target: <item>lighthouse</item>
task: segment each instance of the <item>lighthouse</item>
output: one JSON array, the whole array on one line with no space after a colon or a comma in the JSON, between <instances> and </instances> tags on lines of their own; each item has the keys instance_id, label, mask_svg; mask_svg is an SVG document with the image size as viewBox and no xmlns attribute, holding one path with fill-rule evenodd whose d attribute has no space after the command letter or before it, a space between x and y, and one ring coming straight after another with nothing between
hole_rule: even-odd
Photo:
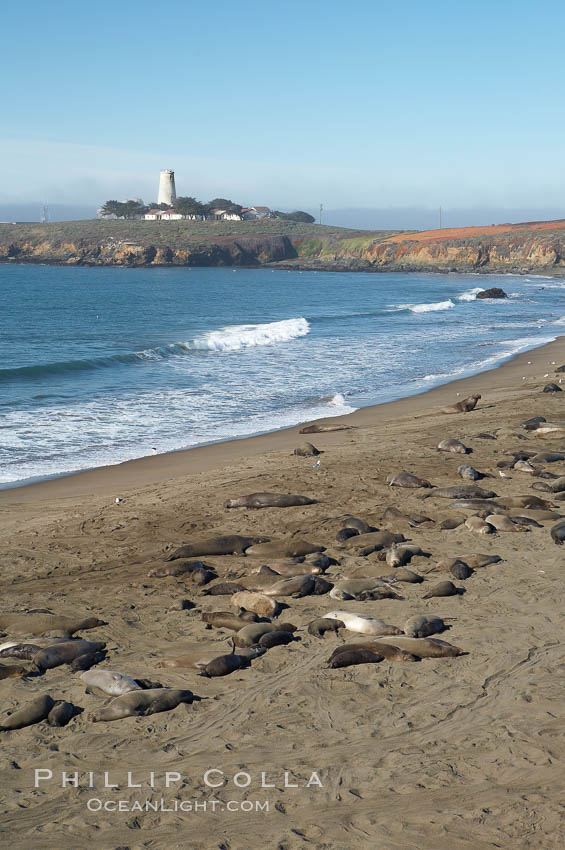
<instances>
[{"instance_id":1,"label":"lighthouse","mask_svg":"<svg viewBox=\"0 0 565 850\"><path fill-rule=\"evenodd\" d=\"M159 187L157 203L160 204L166 204L172 207L176 199L176 195L174 171L170 170L161 170L160 173Z\"/></svg>"}]
</instances>

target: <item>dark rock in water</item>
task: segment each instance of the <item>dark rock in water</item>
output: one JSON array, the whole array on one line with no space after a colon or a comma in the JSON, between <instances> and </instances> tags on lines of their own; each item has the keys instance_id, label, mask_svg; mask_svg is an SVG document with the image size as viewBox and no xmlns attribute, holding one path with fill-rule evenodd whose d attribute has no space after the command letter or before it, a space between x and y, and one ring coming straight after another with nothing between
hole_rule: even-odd
<instances>
[{"instance_id":1,"label":"dark rock in water","mask_svg":"<svg viewBox=\"0 0 565 850\"><path fill-rule=\"evenodd\" d=\"M561 392L562 390L560 386L554 383L550 383L546 385L545 385L543 389L544 394L545 393L550 393Z\"/></svg>"},{"instance_id":2,"label":"dark rock in water","mask_svg":"<svg viewBox=\"0 0 565 850\"><path fill-rule=\"evenodd\" d=\"M476 298L479 299L497 299L508 298L507 294L502 289L497 287L494 287L477 293Z\"/></svg>"}]
</instances>

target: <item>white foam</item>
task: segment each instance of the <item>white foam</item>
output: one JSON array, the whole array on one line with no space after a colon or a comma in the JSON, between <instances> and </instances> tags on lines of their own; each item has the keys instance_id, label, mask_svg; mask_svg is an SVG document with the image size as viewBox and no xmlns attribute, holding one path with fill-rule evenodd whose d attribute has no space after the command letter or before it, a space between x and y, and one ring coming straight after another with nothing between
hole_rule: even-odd
<instances>
[{"instance_id":1,"label":"white foam","mask_svg":"<svg viewBox=\"0 0 565 850\"><path fill-rule=\"evenodd\" d=\"M399 309L407 309L414 313L421 313L441 311L453 308L455 305L452 300L449 299L444 301L424 304L407 304L399 305Z\"/></svg>"},{"instance_id":2,"label":"white foam","mask_svg":"<svg viewBox=\"0 0 565 850\"><path fill-rule=\"evenodd\" d=\"M251 347L284 342L307 335L310 329L309 323L303 316L271 323L227 326L219 330L208 332L188 343L188 347L203 350L226 351L234 351Z\"/></svg>"},{"instance_id":3,"label":"white foam","mask_svg":"<svg viewBox=\"0 0 565 850\"><path fill-rule=\"evenodd\" d=\"M475 288L468 290L457 296L457 300L465 302L476 300L477 294L485 290L480 287L475 287Z\"/></svg>"}]
</instances>

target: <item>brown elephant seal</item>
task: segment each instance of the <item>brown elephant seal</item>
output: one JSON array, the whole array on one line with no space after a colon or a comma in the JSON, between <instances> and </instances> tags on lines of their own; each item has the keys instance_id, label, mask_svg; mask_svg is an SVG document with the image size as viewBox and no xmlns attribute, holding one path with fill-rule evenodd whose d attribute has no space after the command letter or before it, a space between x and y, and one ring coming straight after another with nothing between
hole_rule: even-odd
<instances>
[{"instance_id":1,"label":"brown elephant seal","mask_svg":"<svg viewBox=\"0 0 565 850\"><path fill-rule=\"evenodd\" d=\"M357 649L345 650L336 655L332 656L328 661L328 667L334 669L357 665L370 663L375 664L384 660L383 656L367 648L359 648Z\"/></svg>"},{"instance_id":2,"label":"brown elephant seal","mask_svg":"<svg viewBox=\"0 0 565 850\"><path fill-rule=\"evenodd\" d=\"M443 658L456 657L464 654L464 650L437 638L418 638L403 636L381 637L378 642L383 642L390 643L412 654L418 658Z\"/></svg>"},{"instance_id":3,"label":"brown elephant seal","mask_svg":"<svg viewBox=\"0 0 565 850\"><path fill-rule=\"evenodd\" d=\"M505 497L498 500L501 505L505 508L538 508L550 510L550 509L555 507L551 501L543 499L532 494L528 494L523 496L511 497Z\"/></svg>"},{"instance_id":4,"label":"brown elephant seal","mask_svg":"<svg viewBox=\"0 0 565 850\"><path fill-rule=\"evenodd\" d=\"M291 632L281 631L274 631L261 636L258 642L259 646L266 649L269 649L279 645L286 645L295 640L294 636Z\"/></svg>"},{"instance_id":5,"label":"brown elephant seal","mask_svg":"<svg viewBox=\"0 0 565 850\"><path fill-rule=\"evenodd\" d=\"M32 671L23 665L17 664L8 665L0 664L0 680L28 675Z\"/></svg>"},{"instance_id":6,"label":"brown elephant seal","mask_svg":"<svg viewBox=\"0 0 565 850\"><path fill-rule=\"evenodd\" d=\"M472 451L459 440L451 438L447 439L441 440L437 447L439 451L461 454L467 454Z\"/></svg>"},{"instance_id":7,"label":"brown elephant seal","mask_svg":"<svg viewBox=\"0 0 565 850\"><path fill-rule=\"evenodd\" d=\"M164 659L156 664L158 668L185 668L199 670L206 666L208 663L218 656L218 649L207 649L197 648L178 656ZM238 648L238 654L246 656L252 659L263 654L266 650L256 646L248 648Z\"/></svg>"},{"instance_id":8,"label":"brown elephant seal","mask_svg":"<svg viewBox=\"0 0 565 850\"><path fill-rule=\"evenodd\" d=\"M356 531L359 534L365 534L374 532L378 530L363 520L352 516L348 516L342 521L341 525L343 529L348 529Z\"/></svg>"},{"instance_id":9,"label":"brown elephant seal","mask_svg":"<svg viewBox=\"0 0 565 850\"><path fill-rule=\"evenodd\" d=\"M550 530L551 537L556 545L562 545L565 539L565 519L555 524Z\"/></svg>"},{"instance_id":10,"label":"brown elephant seal","mask_svg":"<svg viewBox=\"0 0 565 850\"><path fill-rule=\"evenodd\" d=\"M472 571L468 565L461 561L457 560L455 563L450 566L449 571L453 577L459 580L466 580L472 575Z\"/></svg>"},{"instance_id":11,"label":"brown elephant seal","mask_svg":"<svg viewBox=\"0 0 565 850\"><path fill-rule=\"evenodd\" d=\"M549 451L545 452L532 453L531 460L534 463L551 463L565 460L565 453L561 452L556 452Z\"/></svg>"},{"instance_id":12,"label":"brown elephant seal","mask_svg":"<svg viewBox=\"0 0 565 850\"><path fill-rule=\"evenodd\" d=\"M22 708L6 717L0 719L0 731L6 731L20 729L37 723L45 720L55 703L51 696L44 694L37 697Z\"/></svg>"},{"instance_id":13,"label":"brown elephant seal","mask_svg":"<svg viewBox=\"0 0 565 850\"><path fill-rule=\"evenodd\" d=\"M172 576L175 577L183 575L197 573L201 571L207 571L206 567L202 561L181 561L168 563L166 566L161 566L153 569L148 573L148 577L157 577L159 578Z\"/></svg>"},{"instance_id":14,"label":"brown elephant seal","mask_svg":"<svg viewBox=\"0 0 565 850\"><path fill-rule=\"evenodd\" d=\"M477 512L487 510L491 513L504 513L507 509L499 502L486 499L472 498L467 499L458 499L452 502L450 508L457 510L461 510Z\"/></svg>"},{"instance_id":15,"label":"brown elephant seal","mask_svg":"<svg viewBox=\"0 0 565 850\"><path fill-rule=\"evenodd\" d=\"M530 532L530 527L515 523L511 517L499 514L486 516L485 521L494 527L499 532L511 532L515 533L520 532Z\"/></svg>"},{"instance_id":16,"label":"brown elephant seal","mask_svg":"<svg viewBox=\"0 0 565 850\"><path fill-rule=\"evenodd\" d=\"M259 617L275 617L279 611L280 607L278 602L265 593L261 592L243 590L231 595L230 604L238 610L242 608L255 614Z\"/></svg>"},{"instance_id":17,"label":"brown elephant seal","mask_svg":"<svg viewBox=\"0 0 565 850\"><path fill-rule=\"evenodd\" d=\"M404 600L405 598L390 587L379 587L369 590L362 591L354 598L360 601L377 601L387 599Z\"/></svg>"},{"instance_id":18,"label":"brown elephant seal","mask_svg":"<svg viewBox=\"0 0 565 850\"><path fill-rule=\"evenodd\" d=\"M379 640L367 642L346 643L335 648L330 657L329 661L343 652L348 651L362 649L367 649L380 655L386 660L398 662L414 662L420 660L416 656L391 644L388 644Z\"/></svg>"},{"instance_id":19,"label":"brown elephant seal","mask_svg":"<svg viewBox=\"0 0 565 850\"><path fill-rule=\"evenodd\" d=\"M319 575L323 572L323 568L320 566L303 562L302 563L286 562L282 561L277 563L270 563L270 569L280 577L290 577L308 574L315 575Z\"/></svg>"},{"instance_id":20,"label":"brown elephant seal","mask_svg":"<svg viewBox=\"0 0 565 850\"><path fill-rule=\"evenodd\" d=\"M79 711L79 710L76 706L69 702L61 700L57 700L47 716L47 721L50 726L55 727L65 727L70 721Z\"/></svg>"},{"instance_id":21,"label":"brown elephant seal","mask_svg":"<svg viewBox=\"0 0 565 850\"><path fill-rule=\"evenodd\" d=\"M437 488L428 496L458 500L478 499L485 500L496 498L496 493L492 491L484 489L474 484L462 484L449 487L441 488Z\"/></svg>"},{"instance_id":22,"label":"brown elephant seal","mask_svg":"<svg viewBox=\"0 0 565 850\"><path fill-rule=\"evenodd\" d=\"M390 624L385 623L383 620L377 617L340 610L325 613L325 618L338 620L344 623L347 630L377 636L402 634L402 630Z\"/></svg>"},{"instance_id":23,"label":"brown elephant seal","mask_svg":"<svg viewBox=\"0 0 565 850\"><path fill-rule=\"evenodd\" d=\"M105 643L101 642L91 642L81 639L75 640L62 641L39 651L32 659L32 665L35 670L40 672L60 666L64 664L70 664L77 658L83 655L97 652L105 648Z\"/></svg>"},{"instance_id":24,"label":"brown elephant seal","mask_svg":"<svg viewBox=\"0 0 565 850\"><path fill-rule=\"evenodd\" d=\"M459 595L463 589L457 588L451 581L447 580L434 585L422 598L427 599L437 597L445 597Z\"/></svg>"},{"instance_id":25,"label":"brown elephant seal","mask_svg":"<svg viewBox=\"0 0 565 850\"><path fill-rule=\"evenodd\" d=\"M399 566L394 569L393 573L381 576L385 581L389 582L420 583L423 581L423 577L411 570L403 566Z\"/></svg>"},{"instance_id":26,"label":"brown elephant seal","mask_svg":"<svg viewBox=\"0 0 565 850\"><path fill-rule=\"evenodd\" d=\"M272 597L280 596L285 597L301 598L312 594L315 588L315 577L310 574L283 578L264 590L265 595Z\"/></svg>"},{"instance_id":27,"label":"brown elephant seal","mask_svg":"<svg viewBox=\"0 0 565 850\"><path fill-rule=\"evenodd\" d=\"M404 566L411 561L412 557L421 556L428 557L430 553L425 553L420 546L413 544L405 544L401 545L393 544L385 552L381 551L378 556L380 561L382 555L384 555L384 559L389 566L394 567L399 567Z\"/></svg>"},{"instance_id":28,"label":"brown elephant seal","mask_svg":"<svg viewBox=\"0 0 565 850\"><path fill-rule=\"evenodd\" d=\"M311 622L308 626L308 633L319 638L323 638L326 632L331 631L337 635L340 628L345 628L344 623L338 620L322 617Z\"/></svg>"},{"instance_id":29,"label":"brown elephant seal","mask_svg":"<svg viewBox=\"0 0 565 850\"><path fill-rule=\"evenodd\" d=\"M373 552L389 547L396 543L401 543L405 542L405 536L401 533L395 533L386 531L373 532L365 534L360 534L350 539L346 543L346 547L349 549L363 550L369 548Z\"/></svg>"},{"instance_id":30,"label":"brown elephant seal","mask_svg":"<svg viewBox=\"0 0 565 850\"><path fill-rule=\"evenodd\" d=\"M323 433L346 430L351 430L356 429L356 426L347 425L340 423L331 424L314 424L303 427L299 432L300 434Z\"/></svg>"},{"instance_id":31,"label":"brown elephant seal","mask_svg":"<svg viewBox=\"0 0 565 850\"><path fill-rule=\"evenodd\" d=\"M289 494L285 494L262 492L227 500L224 504L224 508L228 509L241 507L251 509L257 509L273 507L280 508L316 504L317 500L305 496Z\"/></svg>"},{"instance_id":32,"label":"brown elephant seal","mask_svg":"<svg viewBox=\"0 0 565 850\"><path fill-rule=\"evenodd\" d=\"M306 441L293 450L293 455L304 457L317 456L324 452L319 451L313 444Z\"/></svg>"},{"instance_id":33,"label":"brown elephant seal","mask_svg":"<svg viewBox=\"0 0 565 850\"><path fill-rule=\"evenodd\" d=\"M382 598L395 598L395 594L383 579L379 578L353 578L338 581L330 592L330 597L337 600L354 600L359 599L361 594L377 590L387 590L393 593L393 596L387 596Z\"/></svg>"},{"instance_id":34,"label":"brown elephant seal","mask_svg":"<svg viewBox=\"0 0 565 850\"><path fill-rule=\"evenodd\" d=\"M447 406L442 409L442 413L447 414L464 413L472 411L475 407L477 403L481 398L481 395L476 393L454 404Z\"/></svg>"},{"instance_id":35,"label":"brown elephant seal","mask_svg":"<svg viewBox=\"0 0 565 850\"><path fill-rule=\"evenodd\" d=\"M51 635L59 634L65 637L70 637L76 632L107 625L108 623L96 617L81 618L61 616L48 613L31 613L7 614L0 615L0 627L12 635L41 635L47 633Z\"/></svg>"},{"instance_id":36,"label":"brown elephant seal","mask_svg":"<svg viewBox=\"0 0 565 850\"><path fill-rule=\"evenodd\" d=\"M248 648L252 647L259 643L260 638L265 634L277 631L295 632L297 627L289 623L274 624L266 623L257 623L245 626L233 635L234 646Z\"/></svg>"},{"instance_id":37,"label":"brown elephant seal","mask_svg":"<svg viewBox=\"0 0 565 850\"><path fill-rule=\"evenodd\" d=\"M401 471L397 473L390 473L386 478L386 482L390 487L413 488L433 488L433 486L430 482L411 473L405 471Z\"/></svg>"},{"instance_id":38,"label":"brown elephant seal","mask_svg":"<svg viewBox=\"0 0 565 850\"><path fill-rule=\"evenodd\" d=\"M177 549L170 555L162 560L170 561L182 558L191 558L206 555L210 556L217 555L241 555L245 553L247 549L255 544L268 542L268 538L262 537L255 538L238 535L228 535L208 538L201 541L185 545Z\"/></svg>"},{"instance_id":39,"label":"brown elephant seal","mask_svg":"<svg viewBox=\"0 0 565 850\"><path fill-rule=\"evenodd\" d=\"M557 384L553 383L550 382L543 387L542 392L545 393L553 393L562 392L562 388Z\"/></svg>"},{"instance_id":40,"label":"brown elephant seal","mask_svg":"<svg viewBox=\"0 0 565 850\"><path fill-rule=\"evenodd\" d=\"M202 614L201 620L211 627L227 629L237 631L250 622L258 622L259 616L254 612L246 612L253 619L244 619L240 614L236 614L229 612L206 612Z\"/></svg>"},{"instance_id":41,"label":"brown elephant seal","mask_svg":"<svg viewBox=\"0 0 565 850\"><path fill-rule=\"evenodd\" d=\"M466 517L463 515L456 516L452 515L444 518L439 525L439 531L449 530L453 530L461 526L465 521Z\"/></svg>"},{"instance_id":42,"label":"brown elephant seal","mask_svg":"<svg viewBox=\"0 0 565 850\"><path fill-rule=\"evenodd\" d=\"M338 530L335 538L336 542L342 544L352 537L360 535L356 529L350 528L342 528Z\"/></svg>"},{"instance_id":43,"label":"brown elephant seal","mask_svg":"<svg viewBox=\"0 0 565 850\"><path fill-rule=\"evenodd\" d=\"M96 664L104 660L106 656L106 651L94 651L85 653L78 656L70 663L70 670L73 672L86 671Z\"/></svg>"},{"instance_id":44,"label":"brown elephant seal","mask_svg":"<svg viewBox=\"0 0 565 850\"><path fill-rule=\"evenodd\" d=\"M416 615L409 618L404 625L404 632L408 637L423 638L427 637L431 635L441 633L446 628L443 620L439 617L424 615Z\"/></svg>"},{"instance_id":45,"label":"brown elephant seal","mask_svg":"<svg viewBox=\"0 0 565 850\"><path fill-rule=\"evenodd\" d=\"M182 703L191 704L194 698L193 693L189 690L165 688L137 690L122 695L115 698L105 705L91 713L88 718L91 722L110 721L139 716L147 716L164 711L172 710Z\"/></svg>"},{"instance_id":46,"label":"brown elephant seal","mask_svg":"<svg viewBox=\"0 0 565 850\"><path fill-rule=\"evenodd\" d=\"M472 515L465 520L465 526L474 533L482 535L490 534L494 533L495 530L493 526L478 516Z\"/></svg>"},{"instance_id":47,"label":"brown elephant seal","mask_svg":"<svg viewBox=\"0 0 565 850\"><path fill-rule=\"evenodd\" d=\"M202 591L202 596L233 595L239 592L245 591L247 589L243 585L237 582L220 582Z\"/></svg>"},{"instance_id":48,"label":"brown elephant seal","mask_svg":"<svg viewBox=\"0 0 565 850\"><path fill-rule=\"evenodd\" d=\"M233 653L219 656L210 661L207 665L200 670L200 675L208 678L221 677L250 666L251 660L246 656Z\"/></svg>"},{"instance_id":49,"label":"brown elephant seal","mask_svg":"<svg viewBox=\"0 0 565 850\"><path fill-rule=\"evenodd\" d=\"M21 660L30 660L42 649L47 645L52 645L49 643L45 644L31 643L21 643L13 642L8 646L3 648L0 652L0 658L17 658Z\"/></svg>"},{"instance_id":50,"label":"brown elephant seal","mask_svg":"<svg viewBox=\"0 0 565 850\"><path fill-rule=\"evenodd\" d=\"M305 556L313 553L324 552L326 547L299 538L289 539L261 543L250 547L246 553L250 557L259 557L267 559L272 558L289 558Z\"/></svg>"},{"instance_id":51,"label":"brown elephant seal","mask_svg":"<svg viewBox=\"0 0 565 850\"><path fill-rule=\"evenodd\" d=\"M526 430L534 430L540 423L544 423L547 421L545 417L541 416L536 416L528 419L518 425Z\"/></svg>"},{"instance_id":52,"label":"brown elephant seal","mask_svg":"<svg viewBox=\"0 0 565 850\"><path fill-rule=\"evenodd\" d=\"M410 527L417 527L425 523L433 523L432 519L424 515L415 513L407 514L392 506L388 506L383 515L383 522L394 525L397 525L399 521L407 523Z\"/></svg>"}]
</instances>

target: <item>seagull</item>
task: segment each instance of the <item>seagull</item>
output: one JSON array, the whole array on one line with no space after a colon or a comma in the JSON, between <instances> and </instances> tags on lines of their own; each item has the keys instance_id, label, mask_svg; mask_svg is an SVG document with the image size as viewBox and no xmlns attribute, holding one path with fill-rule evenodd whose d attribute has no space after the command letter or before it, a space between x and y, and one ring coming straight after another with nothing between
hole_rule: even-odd
<instances>
[{"instance_id":1,"label":"seagull","mask_svg":"<svg viewBox=\"0 0 565 850\"><path fill-rule=\"evenodd\" d=\"M528 361L528 365L532 365L532 361Z\"/></svg>"},{"instance_id":2,"label":"seagull","mask_svg":"<svg viewBox=\"0 0 565 850\"><path fill-rule=\"evenodd\" d=\"M499 470L499 474L501 478L510 479L511 479L511 476L510 476L501 470Z\"/></svg>"},{"instance_id":3,"label":"seagull","mask_svg":"<svg viewBox=\"0 0 565 850\"><path fill-rule=\"evenodd\" d=\"M117 504L119 504L123 502L123 499L120 497L116 497L115 502Z\"/></svg>"},{"instance_id":4,"label":"seagull","mask_svg":"<svg viewBox=\"0 0 565 850\"><path fill-rule=\"evenodd\" d=\"M318 470L319 470L321 465L321 461L319 460L318 459L314 465L313 464L313 469Z\"/></svg>"},{"instance_id":5,"label":"seagull","mask_svg":"<svg viewBox=\"0 0 565 850\"><path fill-rule=\"evenodd\" d=\"M152 447L152 451L155 455L157 453L157 449L156 447Z\"/></svg>"},{"instance_id":6,"label":"seagull","mask_svg":"<svg viewBox=\"0 0 565 850\"><path fill-rule=\"evenodd\" d=\"M547 373L542 377L546 378L549 377L549 374Z\"/></svg>"}]
</instances>

